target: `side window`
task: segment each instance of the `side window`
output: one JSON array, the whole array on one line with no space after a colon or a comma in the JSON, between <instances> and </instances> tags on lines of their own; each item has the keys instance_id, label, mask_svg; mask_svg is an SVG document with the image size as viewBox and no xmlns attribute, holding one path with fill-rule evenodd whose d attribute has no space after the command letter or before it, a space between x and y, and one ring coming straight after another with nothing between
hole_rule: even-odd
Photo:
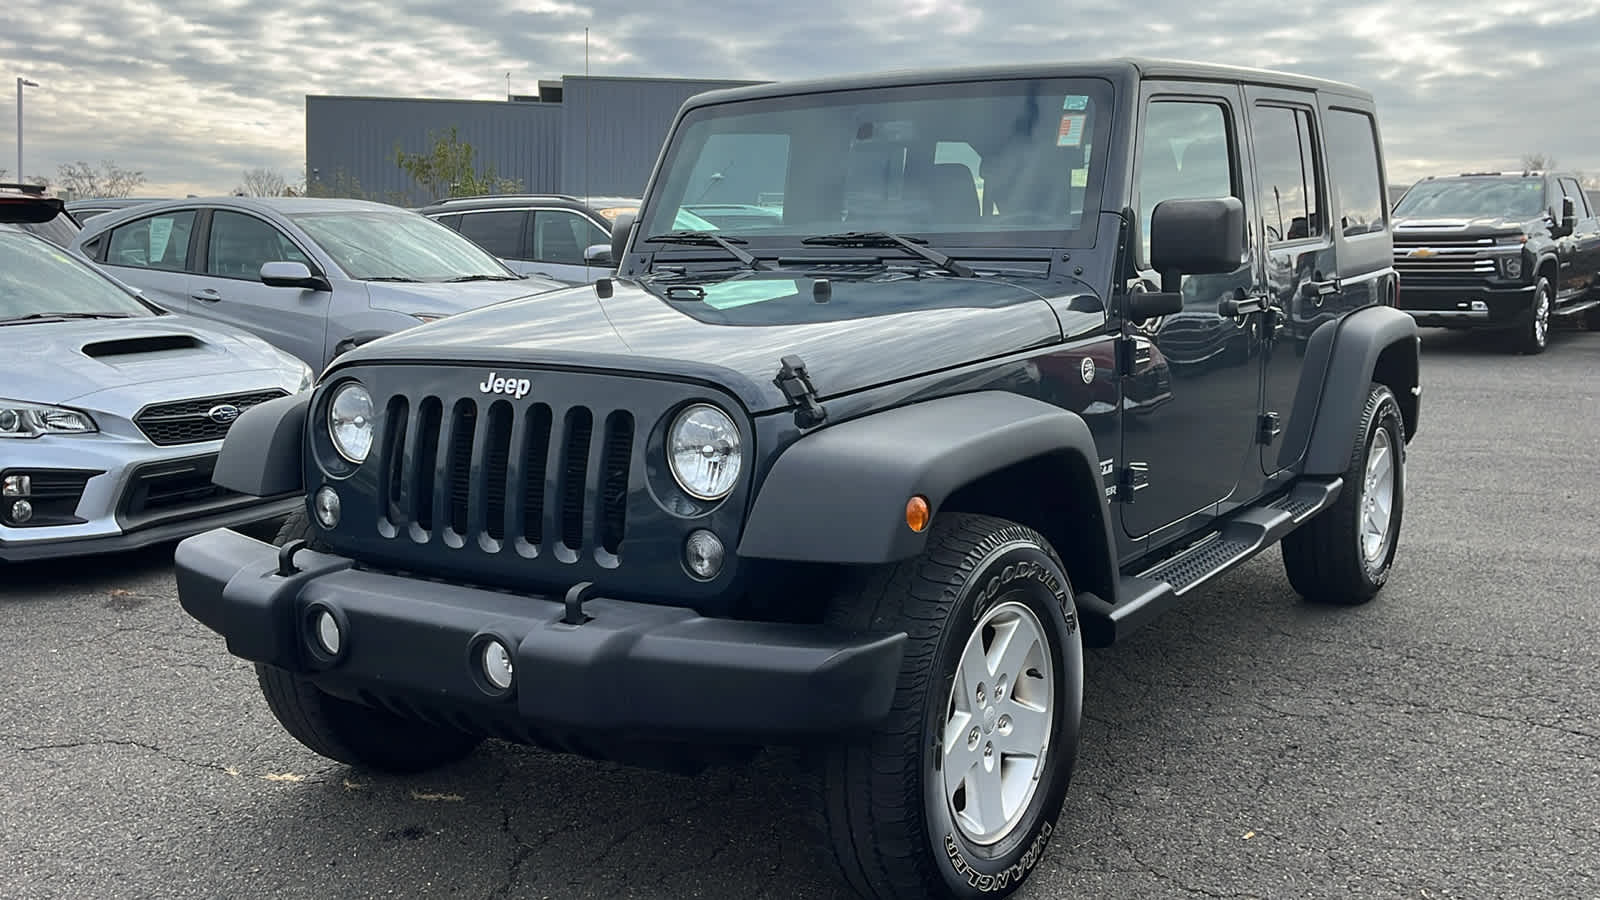
<instances>
[{"instance_id":1,"label":"side window","mask_svg":"<svg viewBox=\"0 0 1600 900\"><path fill-rule=\"evenodd\" d=\"M518 210L498 210L461 214L459 229L462 235L477 243L493 255L505 259L523 259L526 255L523 239L527 211Z\"/></svg>"},{"instance_id":2,"label":"side window","mask_svg":"<svg viewBox=\"0 0 1600 900\"><path fill-rule=\"evenodd\" d=\"M597 243L609 243L609 238L591 222L576 213L564 211L540 211L535 214L534 259L541 262L570 265L585 265L583 251L586 246Z\"/></svg>"},{"instance_id":3,"label":"side window","mask_svg":"<svg viewBox=\"0 0 1600 900\"><path fill-rule=\"evenodd\" d=\"M1265 234L1269 244L1321 236L1324 232L1309 112L1303 109L1266 105L1256 106L1253 129L1260 190L1259 205L1265 225Z\"/></svg>"},{"instance_id":4,"label":"side window","mask_svg":"<svg viewBox=\"0 0 1600 900\"><path fill-rule=\"evenodd\" d=\"M1370 115L1336 108L1327 114L1326 145L1333 185L1340 216L1339 224L1344 236L1354 236L1383 230L1386 226L1384 194L1377 156L1376 128Z\"/></svg>"},{"instance_id":5,"label":"side window","mask_svg":"<svg viewBox=\"0 0 1600 900\"><path fill-rule=\"evenodd\" d=\"M1573 198L1578 218L1588 218L1592 216L1586 197L1576 180L1571 178L1562 178L1560 181L1564 194L1569 197Z\"/></svg>"},{"instance_id":6,"label":"side window","mask_svg":"<svg viewBox=\"0 0 1600 900\"><path fill-rule=\"evenodd\" d=\"M1149 260L1150 219L1154 209L1160 202L1172 199L1207 199L1237 195L1234 186L1237 182L1231 157L1226 107L1216 103L1193 101L1159 101L1152 101L1146 112L1139 163L1138 189L1140 222L1143 233L1144 260Z\"/></svg>"},{"instance_id":7,"label":"side window","mask_svg":"<svg viewBox=\"0 0 1600 900\"><path fill-rule=\"evenodd\" d=\"M218 210L213 213L207 247L206 274L235 278L258 279L261 267L268 262L293 261L310 265L310 260L274 226L253 216L225 210Z\"/></svg>"},{"instance_id":8,"label":"side window","mask_svg":"<svg viewBox=\"0 0 1600 900\"><path fill-rule=\"evenodd\" d=\"M452 214L433 217L437 221L454 230L460 231L462 214Z\"/></svg>"},{"instance_id":9,"label":"side window","mask_svg":"<svg viewBox=\"0 0 1600 900\"><path fill-rule=\"evenodd\" d=\"M192 209L148 217L118 227L110 232L106 263L114 265L177 271L183 271L187 263L190 236L194 225L195 213Z\"/></svg>"}]
</instances>

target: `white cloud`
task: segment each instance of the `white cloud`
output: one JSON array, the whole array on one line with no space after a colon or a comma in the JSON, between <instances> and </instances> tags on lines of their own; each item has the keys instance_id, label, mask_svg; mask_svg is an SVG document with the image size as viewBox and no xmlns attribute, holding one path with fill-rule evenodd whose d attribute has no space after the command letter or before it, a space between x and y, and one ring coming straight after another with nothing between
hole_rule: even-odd
<instances>
[{"instance_id":1,"label":"white cloud","mask_svg":"<svg viewBox=\"0 0 1600 900\"><path fill-rule=\"evenodd\" d=\"M146 172L151 195L231 190L244 170L264 165L297 176L304 161L304 95L316 93L496 99L505 95L507 71L517 92L531 92L533 80L583 71L585 26L594 74L770 79L899 68L1139 54L1273 67L1355 82L1377 94L1393 179L1402 182L1430 172L1513 165L1524 152L1546 152L1567 166L1600 173L1600 117L1578 112L1592 109L1595 47L1600 44L1600 0L1571 1L1558 10L1514 0L1395 0L1328 11L1280 2L1190 3L1176 0L985 4L972 0L815 0L811 4L599 1L587 6L565 0L492 0L488 3L292 0L265 6L242 0L79 0L10 0L0 50L10 69L42 84L26 92L26 160L30 174L53 173L60 162L107 159ZM0 121L15 119L7 101Z\"/></svg>"}]
</instances>

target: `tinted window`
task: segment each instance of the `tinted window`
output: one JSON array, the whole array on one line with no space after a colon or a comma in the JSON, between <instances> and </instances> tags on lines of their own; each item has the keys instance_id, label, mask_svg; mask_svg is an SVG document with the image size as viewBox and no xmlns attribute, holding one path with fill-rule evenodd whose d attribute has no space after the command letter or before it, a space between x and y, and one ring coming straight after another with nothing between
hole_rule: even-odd
<instances>
[{"instance_id":1,"label":"tinted window","mask_svg":"<svg viewBox=\"0 0 1600 900\"><path fill-rule=\"evenodd\" d=\"M253 216L219 209L213 213L209 237L206 270L208 274L258 280L261 267L267 262L292 261L310 265L310 260L274 226Z\"/></svg>"},{"instance_id":2,"label":"tinted window","mask_svg":"<svg viewBox=\"0 0 1600 900\"><path fill-rule=\"evenodd\" d=\"M1143 232L1144 258L1149 259L1150 218L1156 205L1170 199L1207 199L1237 195L1229 145L1226 109L1218 104L1192 101L1155 101L1148 108L1141 141L1138 188L1140 221Z\"/></svg>"},{"instance_id":3,"label":"tinted window","mask_svg":"<svg viewBox=\"0 0 1600 900\"><path fill-rule=\"evenodd\" d=\"M1307 110L1262 105L1256 108L1253 125L1254 143L1260 187L1259 202L1269 242L1289 241L1319 236L1323 233L1310 116Z\"/></svg>"},{"instance_id":4,"label":"tinted window","mask_svg":"<svg viewBox=\"0 0 1600 900\"><path fill-rule=\"evenodd\" d=\"M584 265L583 251L588 246L602 243L609 244L609 236L587 219L575 213L556 211L540 211L535 214L534 260L556 264Z\"/></svg>"},{"instance_id":5,"label":"tinted window","mask_svg":"<svg viewBox=\"0 0 1600 900\"><path fill-rule=\"evenodd\" d=\"M186 267L190 236L193 229L195 213L192 209L147 217L111 230L106 262L113 265L180 271Z\"/></svg>"},{"instance_id":6,"label":"tinted window","mask_svg":"<svg viewBox=\"0 0 1600 900\"><path fill-rule=\"evenodd\" d=\"M461 214L458 228L461 233L498 257L510 259L527 258L523 240L524 226L527 215L526 211L488 211Z\"/></svg>"},{"instance_id":7,"label":"tinted window","mask_svg":"<svg viewBox=\"0 0 1600 900\"><path fill-rule=\"evenodd\" d=\"M1421 182L1410 189L1395 207L1395 216L1422 218L1463 219L1486 217L1512 217L1526 219L1542 215L1548 208L1545 197L1545 183L1542 177L1509 176L1452 178Z\"/></svg>"},{"instance_id":8,"label":"tinted window","mask_svg":"<svg viewBox=\"0 0 1600 900\"><path fill-rule=\"evenodd\" d=\"M1331 110L1326 117L1327 129L1325 142L1334 192L1337 199L1342 231L1347 237L1385 229L1382 179L1377 154L1376 131L1373 120L1365 114L1342 110Z\"/></svg>"},{"instance_id":9,"label":"tinted window","mask_svg":"<svg viewBox=\"0 0 1600 900\"><path fill-rule=\"evenodd\" d=\"M1565 178L1559 180L1565 196L1573 198L1577 216L1581 218L1588 218L1591 214L1585 195L1575 179Z\"/></svg>"},{"instance_id":10,"label":"tinted window","mask_svg":"<svg viewBox=\"0 0 1600 900\"><path fill-rule=\"evenodd\" d=\"M41 223L18 222L16 226L23 230L38 235L64 247L69 246L77 234L79 229L64 215L58 215L51 220Z\"/></svg>"}]
</instances>

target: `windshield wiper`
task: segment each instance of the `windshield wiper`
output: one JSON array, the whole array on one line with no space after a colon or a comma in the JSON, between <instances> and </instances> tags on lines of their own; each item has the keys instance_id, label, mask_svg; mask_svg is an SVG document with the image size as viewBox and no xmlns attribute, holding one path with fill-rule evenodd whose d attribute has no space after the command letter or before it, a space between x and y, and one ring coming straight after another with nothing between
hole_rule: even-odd
<instances>
[{"instance_id":1,"label":"windshield wiper","mask_svg":"<svg viewBox=\"0 0 1600 900\"><path fill-rule=\"evenodd\" d=\"M374 282L402 282L413 283L420 282L422 279L404 276L371 276L362 280Z\"/></svg>"},{"instance_id":2,"label":"windshield wiper","mask_svg":"<svg viewBox=\"0 0 1600 900\"><path fill-rule=\"evenodd\" d=\"M443 279L441 283L457 283L483 281L498 281L521 280L526 276L511 275L475 274L454 277Z\"/></svg>"},{"instance_id":3,"label":"windshield wiper","mask_svg":"<svg viewBox=\"0 0 1600 900\"><path fill-rule=\"evenodd\" d=\"M802 240L803 244L835 246L874 247L899 246L958 277L977 277L977 272L956 261L949 256L929 247L920 246L928 242L924 239L907 237L887 231L865 231L861 232L848 232L810 237Z\"/></svg>"},{"instance_id":4,"label":"windshield wiper","mask_svg":"<svg viewBox=\"0 0 1600 900\"><path fill-rule=\"evenodd\" d=\"M656 242L686 244L714 244L724 249L745 265L757 269L764 268L757 258L735 244L748 242L740 238L726 238L710 232L685 230L671 231L645 238L645 242Z\"/></svg>"},{"instance_id":5,"label":"windshield wiper","mask_svg":"<svg viewBox=\"0 0 1600 900\"><path fill-rule=\"evenodd\" d=\"M111 319L130 318L132 314L109 312L37 312L18 316L0 319L0 323L14 323L28 321L78 319Z\"/></svg>"}]
</instances>

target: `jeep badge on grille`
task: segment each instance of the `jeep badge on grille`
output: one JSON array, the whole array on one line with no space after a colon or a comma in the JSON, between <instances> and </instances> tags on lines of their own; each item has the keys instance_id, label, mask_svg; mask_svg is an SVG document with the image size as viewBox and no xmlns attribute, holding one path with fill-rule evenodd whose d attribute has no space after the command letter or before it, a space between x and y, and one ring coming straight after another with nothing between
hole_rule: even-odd
<instances>
[{"instance_id":1,"label":"jeep badge on grille","mask_svg":"<svg viewBox=\"0 0 1600 900\"><path fill-rule=\"evenodd\" d=\"M480 392L488 394L505 394L520 399L528 394L531 389L531 381L525 378L521 379L498 377L491 371L488 376L479 386Z\"/></svg>"}]
</instances>

